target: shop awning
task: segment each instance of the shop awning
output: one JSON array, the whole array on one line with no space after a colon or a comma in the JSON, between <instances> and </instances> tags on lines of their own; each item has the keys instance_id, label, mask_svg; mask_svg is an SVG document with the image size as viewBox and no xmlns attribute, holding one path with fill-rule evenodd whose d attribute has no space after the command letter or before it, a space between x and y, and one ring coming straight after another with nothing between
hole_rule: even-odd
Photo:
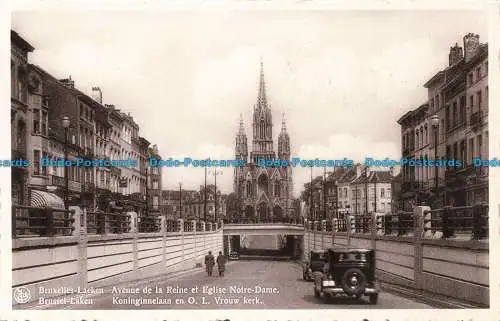
<instances>
[{"instance_id":1,"label":"shop awning","mask_svg":"<svg viewBox=\"0 0 500 321\"><path fill-rule=\"evenodd\" d=\"M36 190L31 190L31 206L36 207L47 207L64 209L65 208L63 200L58 196L55 194L48 192Z\"/></svg>"}]
</instances>

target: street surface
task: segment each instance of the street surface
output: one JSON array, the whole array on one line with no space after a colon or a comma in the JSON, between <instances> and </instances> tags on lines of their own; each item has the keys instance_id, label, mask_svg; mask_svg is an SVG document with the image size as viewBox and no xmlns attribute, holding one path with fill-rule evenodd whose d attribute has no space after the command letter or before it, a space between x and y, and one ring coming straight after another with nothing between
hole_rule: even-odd
<instances>
[{"instance_id":1,"label":"street surface","mask_svg":"<svg viewBox=\"0 0 500 321\"><path fill-rule=\"evenodd\" d=\"M366 299L359 300L347 299L337 299L328 304L321 299L314 298L312 282L303 281L301 267L295 263L287 261L235 261L227 263L225 277L213 276L208 278L204 271L197 271L180 276L174 279L165 279L158 281L116 285L112 294L113 287L105 288L105 293L89 297L86 305L79 302L75 305L39 305L38 308L61 309L190 309L196 308L217 309L288 309L292 308L301 309L415 309L433 308L431 306L384 292L379 295L378 305L369 305ZM157 300L148 304L147 300ZM153 293L143 293L149 291Z\"/></svg>"}]
</instances>

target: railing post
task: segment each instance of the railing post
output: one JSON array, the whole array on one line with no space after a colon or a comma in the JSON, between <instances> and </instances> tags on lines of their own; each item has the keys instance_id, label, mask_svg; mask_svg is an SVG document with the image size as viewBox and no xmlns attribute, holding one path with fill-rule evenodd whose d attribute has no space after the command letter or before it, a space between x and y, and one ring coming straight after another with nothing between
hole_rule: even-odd
<instances>
[{"instance_id":1,"label":"railing post","mask_svg":"<svg viewBox=\"0 0 500 321\"><path fill-rule=\"evenodd\" d=\"M423 258L423 247L422 238L424 234L425 217L430 209L430 206L416 206L414 213L414 273L415 287L418 289L422 289Z\"/></svg>"},{"instance_id":2,"label":"railing post","mask_svg":"<svg viewBox=\"0 0 500 321\"><path fill-rule=\"evenodd\" d=\"M331 236L332 238L332 248L335 244L335 232L339 231L338 230L337 222L338 222L336 218L332 218L331 226L332 226Z\"/></svg>"},{"instance_id":3,"label":"railing post","mask_svg":"<svg viewBox=\"0 0 500 321\"><path fill-rule=\"evenodd\" d=\"M371 214L371 225L370 223L371 231L371 246L374 251L376 248L376 242L377 228L376 213L374 212L372 213Z\"/></svg>"},{"instance_id":4,"label":"railing post","mask_svg":"<svg viewBox=\"0 0 500 321\"><path fill-rule=\"evenodd\" d=\"M346 219L347 227L346 225L347 239L347 246L350 246L351 244L351 235L354 231L353 230L353 221L352 223L353 218L349 213L347 216L346 214Z\"/></svg>"},{"instance_id":5,"label":"railing post","mask_svg":"<svg viewBox=\"0 0 500 321\"><path fill-rule=\"evenodd\" d=\"M44 209L43 210L44 215L45 214L47 225L45 236L52 237L55 235L54 224L54 214L51 208L46 208Z\"/></svg>"},{"instance_id":6,"label":"railing post","mask_svg":"<svg viewBox=\"0 0 500 321\"><path fill-rule=\"evenodd\" d=\"M206 230L206 224L203 220L201 223L201 231L205 232Z\"/></svg>"},{"instance_id":7,"label":"railing post","mask_svg":"<svg viewBox=\"0 0 500 321\"><path fill-rule=\"evenodd\" d=\"M134 271L138 269L138 230L137 213L135 212L128 212L127 214L130 219L129 223L130 225L130 234L131 232L133 237L132 239L133 261L133 269Z\"/></svg>"},{"instance_id":8,"label":"railing post","mask_svg":"<svg viewBox=\"0 0 500 321\"><path fill-rule=\"evenodd\" d=\"M100 211L96 213L95 213L97 221L97 234L106 234L106 213Z\"/></svg>"},{"instance_id":9,"label":"railing post","mask_svg":"<svg viewBox=\"0 0 500 321\"><path fill-rule=\"evenodd\" d=\"M442 229L443 233L442 238L444 239L449 238L454 236L454 230L452 226L451 227L452 221L450 217L452 213L452 209L450 206L446 206L443 211L442 216Z\"/></svg>"},{"instance_id":10,"label":"railing post","mask_svg":"<svg viewBox=\"0 0 500 321\"><path fill-rule=\"evenodd\" d=\"M83 289L87 287L88 283L87 248L88 244L87 233L87 228L86 211L77 206L70 206L69 210L73 212L73 216L75 219L75 229L73 235L78 237L78 243L77 247L78 255L77 259L78 269L78 274L79 286Z\"/></svg>"},{"instance_id":11,"label":"railing post","mask_svg":"<svg viewBox=\"0 0 500 321\"><path fill-rule=\"evenodd\" d=\"M484 239L488 237L488 205L484 204L475 204L472 209L473 218L473 222L472 239L477 240Z\"/></svg>"}]
</instances>

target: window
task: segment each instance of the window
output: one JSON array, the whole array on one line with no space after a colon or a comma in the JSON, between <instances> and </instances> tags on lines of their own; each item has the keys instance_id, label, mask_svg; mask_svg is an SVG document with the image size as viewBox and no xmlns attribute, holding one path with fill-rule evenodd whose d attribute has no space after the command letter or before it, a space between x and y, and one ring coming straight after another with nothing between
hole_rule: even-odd
<instances>
[{"instance_id":1,"label":"window","mask_svg":"<svg viewBox=\"0 0 500 321\"><path fill-rule=\"evenodd\" d=\"M438 110L440 106L439 95L436 95L435 100L435 108L436 112Z\"/></svg>"},{"instance_id":2,"label":"window","mask_svg":"<svg viewBox=\"0 0 500 321\"><path fill-rule=\"evenodd\" d=\"M159 202L158 197L159 196L153 196L153 209L158 209Z\"/></svg>"},{"instance_id":3,"label":"window","mask_svg":"<svg viewBox=\"0 0 500 321\"><path fill-rule=\"evenodd\" d=\"M429 140L428 133L428 129L427 125L425 125L424 130L425 138L425 142L423 143L428 144Z\"/></svg>"},{"instance_id":4,"label":"window","mask_svg":"<svg viewBox=\"0 0 500 321\"><path fill-rule=\"evenodd\" d=\"M481 77L481 67L477 67L476 70L476 81L479 81Z\"/></svg>"},{"instance_id":5,"label":"window","mask_svg":"<svg viewBox=\"0 0 500 321\"><path fill-rule=\"evenodd\" d=\"M344 194L347 199L348 196L348 190L346 186L344 189Z\"/></svg>"},{"instance_id":6,"label":"window","mask_svg":"<svg viewBox=\"0 0 500 321\"><path fill-rule=\"evenodd\" d=\"M471 159L471 164L474 157L475 157L474 140L472 137L469 141L469 147Z\"/></svg>"},{"instance_id":7,"label":"window","mask_svg":"<svg viewBox=\"0 0 500 321\"><path fill-rule=\"evenodd\" d=\"M36 175L40 175L41 168L40 159L40 155L41 155L39 150L34 150L33 153L33 174Z\"/></svg>"},{"instance_id":8,"label":"window","mask_svg":"<svg viewBox=\"0 0 500 321\"><path fill-rule=\"evenodd\" d=\"M473 83L473 74L472 72L468 74L468 83L470 87Z\"/></svg>"},{"instance_id":9,"label":"window","mask_svg":"<svg viewBox=\"0 0 500 321\"><path fill-rule=\"evenodd\" d=\"M487 76L488 72L488 61L486 61L485 64L485 73Z\"/></svg>"},{"instance_id":10,"label":"window","mask_svg":"<svg viewBox=\"0 0 500 321\"><path fill-rule=\"evenodd\" d=\"M40 110L38 109L33 109L33 133L36 134L40 134Z\"/></svg>"},{"instance_id":11,"label":"window","mask_svg":"<svg viewBox=\"0 0 500 321\"><path fill-rule=\"evenodd\" d=\"M153 189L158 189L158 182L159 181L155 180L153 182Z\"/></svg>"},{"instance_id":12,"label":"window","mask_svg":"<svg viewBox=\"0 0 500 321\"><path fill-rule=\"evenodd\" d=\"M16 79L15 70L15 65L14 61L11 60L11 96L14 97L16 96L16 88L15 86L16 82L15 77Z\"/></svg>"},{"instance_id":13,"label":"window","mask_svg":"<svg viewBox=\"0 0 500 321\"><path fill-rule=\"evenodd\" d=\"M46 136L47 134L48 136L48 115L47 111L43 110L42 109L41 124L41 134Z\"/></svg>"},{"instance_id":14,"label":"window","mask_svg":"<svg viewBox=\"0 0 500 321\"><path fill-rule=\"evenodd\" d=\"M482 103L482 94L481 90L477 92L477 100L478 110L480 110L482 106L481 107Z\"/></svg>"},{"instance_id":15,"label":"window","mask_svg":"<svg viewBox=\"0 0 500 321\"><path fill-rule=\"evenodd\" d=\"M385 203L381 203L381 208L382 212L385 212Z\"/></svg>"},{"instance_id":16,"label":"window","mask_svg":"<svg viewBox=\"0 0 500 321\"><path fill-rule=\"evenodd\" d=\"M278 181L276 181L274 185L274 196L280 196L280 185Z\"/></svg>"},{"instance_id":17,"label":"window","mask_svg":"<svg viewBox=\"0 0 500 321\"><path fill-rule=\"evenodd\" d=\"M41 166L41 169L42 175L47 176L47 166ZM42 158L47 160L48 156L47 152L43 152L42 154Z\"/></svg>"},{"instance_id":18,"label":"window","mask_svg":"<svg viewBox=\"0 0 500 321\"><path fill-rule=\"evenodd\" d=\"M477 137L478 147L478 154L477 152L478 157L481 157L482 155L482 135L480 135Z\"/></svg>"}]
</instances>

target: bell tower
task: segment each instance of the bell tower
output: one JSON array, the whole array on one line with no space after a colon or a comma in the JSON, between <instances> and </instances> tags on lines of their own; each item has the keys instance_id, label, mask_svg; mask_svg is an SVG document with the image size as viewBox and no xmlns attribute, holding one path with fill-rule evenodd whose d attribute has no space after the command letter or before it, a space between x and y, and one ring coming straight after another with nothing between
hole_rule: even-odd
<instances>
[{"instance_id":1,"label":"bell tower","mask_svg":"<svg viewBox=\"0 0 500 321\"><path fill-rule=\"evenodd\" d=\"M256 104L254 105L253 118L253 136L252 145L251 162L256 163L258 159L262 158L267 159L275 159L275 154L273 150L272 127L272 119L271 106L267 103L266 88L264 73L263 63L261 60L261 65L259 85L258 95Z\"/></svg>"}]
</instances>

